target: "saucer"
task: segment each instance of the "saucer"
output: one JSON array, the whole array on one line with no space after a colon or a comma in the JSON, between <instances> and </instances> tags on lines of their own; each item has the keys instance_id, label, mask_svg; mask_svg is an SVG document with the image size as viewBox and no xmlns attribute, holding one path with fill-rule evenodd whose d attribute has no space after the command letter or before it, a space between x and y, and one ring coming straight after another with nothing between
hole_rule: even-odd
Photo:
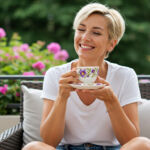
<instances>
[{"instance_id":1,"label":"saucer","mask_svg":"<svg viewBox=\"0 0 150 150\"><path fill-rule=\"evenodd\" d=\"M70 84L70 86L74 87L72 88L81 89L96 89L101 88L105 86L106 85L101 83L87 84L80 83L76 84Z\"/></svg>"}]
</instances>

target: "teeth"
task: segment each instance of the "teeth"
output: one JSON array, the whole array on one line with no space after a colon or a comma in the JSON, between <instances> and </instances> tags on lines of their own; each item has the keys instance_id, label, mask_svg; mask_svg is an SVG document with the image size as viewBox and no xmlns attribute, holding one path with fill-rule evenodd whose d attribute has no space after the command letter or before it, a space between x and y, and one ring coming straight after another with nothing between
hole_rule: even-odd
<instances>
[{"instance_id":1,"label":"teeth","mask_svg":"<svg viewBox=\"0 0 150 150\"><path fill-rule=\"evenodd\" d=\"M81 45L82 48L87 48L88 49L92 47L90 47Z\"/></svg>"}]
</instances>

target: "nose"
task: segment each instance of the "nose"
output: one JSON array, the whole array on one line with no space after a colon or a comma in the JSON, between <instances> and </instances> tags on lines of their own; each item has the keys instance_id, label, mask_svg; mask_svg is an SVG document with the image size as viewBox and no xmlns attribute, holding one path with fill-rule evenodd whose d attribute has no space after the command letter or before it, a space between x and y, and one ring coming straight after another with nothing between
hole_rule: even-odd
<instances>
[{"instance_id":1,"label":"nose","mask_svg":"<svg viewBox=\"0 0 150 150\"><path fill-rule=\"evenodd\" d=\"M90 34L89 32L85 32L82 36L82 40L87 41L89 41L91 39Z\"/></svg>"}]
</instances>

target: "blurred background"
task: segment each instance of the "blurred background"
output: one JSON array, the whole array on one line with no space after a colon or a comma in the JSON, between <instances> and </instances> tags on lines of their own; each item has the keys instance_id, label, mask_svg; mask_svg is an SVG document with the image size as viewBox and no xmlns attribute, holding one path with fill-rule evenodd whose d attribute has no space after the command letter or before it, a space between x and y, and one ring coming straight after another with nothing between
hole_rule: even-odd
<instances>
[{"instance_id":1,"label":"blurred background","mask_svg":"<svg viewBox=\"0 0 150 150\"><path fill-rule=\"evenodd\" d=\"M0 0L0 27L4 28L7 33L8 41L14 32L17 32L22 38L22 42L30 44L38 40L45 41L47 44L54 41L60 43L64 49L68 50L69 56L68 61L76 58L77 56L74 50L73 44L73 40L74 32L72 28L72 24L76 13L82 6L90 2L99 2L107 5L116 9L120 11L124 18L126 22L126 30L125 34L123 38L115 49L110 55L109 60L119 64L128 66L134 68L137 74L150 74L150 68L149 70L150 62L150 4L149 0L101 0L94 1L86 0L20 0Z\"/></svg>"}]
</instances>

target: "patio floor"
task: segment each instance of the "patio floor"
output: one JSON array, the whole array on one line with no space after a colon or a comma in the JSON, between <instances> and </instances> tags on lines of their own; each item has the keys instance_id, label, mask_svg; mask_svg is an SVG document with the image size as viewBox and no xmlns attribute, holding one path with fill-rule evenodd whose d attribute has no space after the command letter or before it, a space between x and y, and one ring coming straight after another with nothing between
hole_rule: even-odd
<instances>
[{"instance_id":1,"label":"patio floor","mask_svg":"<svg viewBox=\"0 0 150 150\"><path fill-rule=\"evenodd\" d=\"M20 120L19 115L0 115L0 135L4 130L8 129L13 126L17 124L19 121Z\"/></svg>"}]
</instances>

